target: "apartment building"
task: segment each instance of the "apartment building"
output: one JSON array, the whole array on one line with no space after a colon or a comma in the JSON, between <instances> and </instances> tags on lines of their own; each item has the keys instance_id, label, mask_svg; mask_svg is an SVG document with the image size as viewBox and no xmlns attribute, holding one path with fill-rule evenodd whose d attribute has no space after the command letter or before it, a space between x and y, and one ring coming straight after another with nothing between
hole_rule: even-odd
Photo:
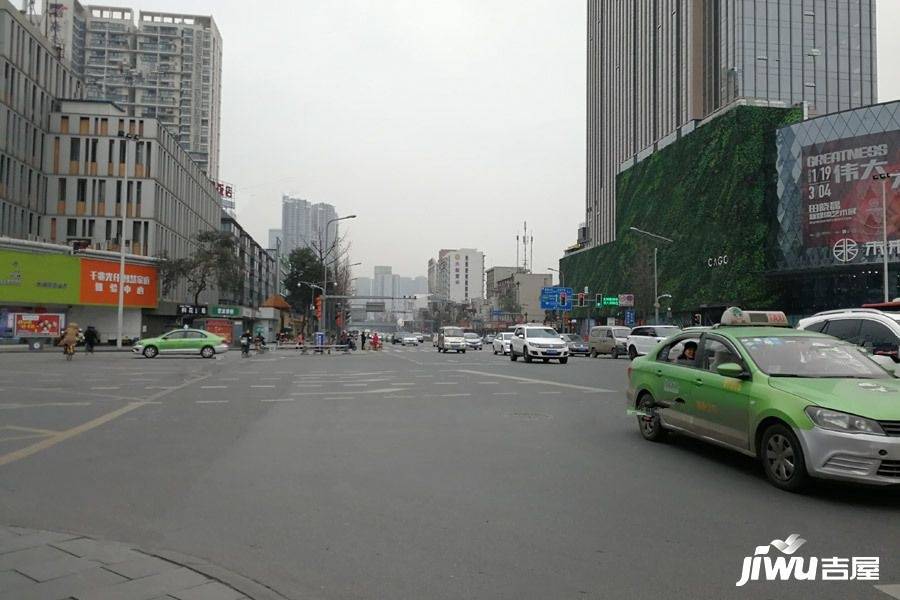
<instances>
[{"instance_id":1,"label":"apartment building","mask_svg":"<svg viewBox=\"0 0 900 600\"><path fill-rule=\"evenodd\" d=\"M43 26L49 38L54 38L65 60L71 63L76 74L84 80L87 98L114 101L131 115L140 118L153 118L169 129L211 179L217 179L219 168L222 70L222 39L213 17L164 12L136 11L129 8L95 5L83 5L77 0L56 0L55 5L43 15Z\"/></svg>"},{"instance_id":2,"label":"apartment building","mask_svg":"<svg viewBox=\"0 0 900 600\"><path fill-rule=\"evenodd\" d=\"M458 249L440 249L437 259L433 262L429 261L429 282L433 280L434 288L432 292L438 300L462 303L468 303L473 300L484 299L484 254L476 249L462 248Z\"/></svg>"},{"instance_id":3,"label":"apartment building","mask_svg":"<svg viewBox=\"0 0 900 600\"><path fill-rule=\"evenodd\" d=\"M275 255L265 249L231 216L223 215L221 221L221 230L231 233L237 241L236 250L242 269L243 276L240 288L231 292L222 292L219 296L219 302L233 305L256 308L260 307L270 296L278 292L278 282L279 276L277 268Z\"/></svg>"}]
</instances>

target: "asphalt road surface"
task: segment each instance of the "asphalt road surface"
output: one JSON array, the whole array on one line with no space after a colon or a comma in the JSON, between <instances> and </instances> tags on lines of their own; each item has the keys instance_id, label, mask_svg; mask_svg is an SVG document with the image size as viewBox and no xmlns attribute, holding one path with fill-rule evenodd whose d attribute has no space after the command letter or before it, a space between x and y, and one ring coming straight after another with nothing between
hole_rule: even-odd
<instances>
[{"instance_id":1,"label":"asphalt road surface","mask_svg":"<svg viewBox=\"0 0 900 600\"><path fill-rule=\"evenodd\" d=\"M428 344L421 347L331 356L307 356L284 350L244 359L235 351L214 360L166 357L150 360L123 354L81 355L67 364L59 353L0 355L0 525L74 532L197 556L270 586L290 598L354 599L811 598L891 598L874 585L900 584L900 490L824 484L801 496L771 488L751 459L680 437L661 445L643 441L624 405L627 360L572 358L568 365L513 363L488 351L440 355ZM753 582L737 588L743 561L755 548L796 532L807 540L797 557L880 556L880 582Z\"/></svg>"}]
</instances>

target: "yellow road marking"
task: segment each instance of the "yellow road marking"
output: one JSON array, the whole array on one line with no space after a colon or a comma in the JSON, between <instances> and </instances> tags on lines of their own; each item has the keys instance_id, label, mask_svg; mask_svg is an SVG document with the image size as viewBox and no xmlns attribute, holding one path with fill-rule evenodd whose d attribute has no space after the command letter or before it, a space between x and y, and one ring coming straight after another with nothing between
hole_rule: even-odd
<instances>
[{"instance_id":1,"label":"yellow road marking","mask_svg":"<svg viewBox=\"0 0 900 600\"><path fill-rule=\"evenodd\" d=\"M22 459L54 446L73 437L100 426L145 405L145 402L132 402L123 407L75 427L55 434L41 441L21 449L0 456L0 467Z\"/></svg>"}]
</instances>

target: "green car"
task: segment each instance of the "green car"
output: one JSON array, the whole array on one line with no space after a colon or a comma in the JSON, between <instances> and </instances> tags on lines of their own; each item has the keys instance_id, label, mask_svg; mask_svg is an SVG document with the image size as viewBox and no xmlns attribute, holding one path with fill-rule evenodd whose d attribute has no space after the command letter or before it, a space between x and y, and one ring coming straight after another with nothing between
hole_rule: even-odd
<instances>
[{"instance_id":1,"label":"green car","mask_svg":"<svg viewBox=\"0 0 900 600\"><path fill-rule=\"evenodd\" d=\"M855 346L822 334L792 329L782 312L752 312L730 307L717 326L703 330L688 330L664 340L645 356L636 359L629 368L628 409L637 416L641 435L649 441L660 441L671 431L687 434L758 458L769 481L781 489L799 492L812 477L885 485L900 484L900 381L893 375L893 363L882 364L882 357L871 357Z\"/></svg>"},{"instance_id":2,"label":"green car","mask_svg":"<svg viewBox=\"0 0 900 600\"><path fill-rule=\"evenodd\" d=\"M160 354L198 354L204 358L212 358L218 353L225 353L228 349L228 344L224 338L203 330L195 329L177 329L158 337L139 340L132 348L132 352L140 354L148 358L154 358Z\"/></svg>"}]
</instances>

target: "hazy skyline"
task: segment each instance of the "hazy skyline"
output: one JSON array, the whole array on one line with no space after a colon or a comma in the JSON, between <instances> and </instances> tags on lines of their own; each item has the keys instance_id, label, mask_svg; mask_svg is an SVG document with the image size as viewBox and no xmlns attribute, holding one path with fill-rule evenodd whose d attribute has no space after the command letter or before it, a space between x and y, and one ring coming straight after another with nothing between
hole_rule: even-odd
<instances>
[{"instance_id":1,"label":"hazy skyline","mask_svg":"<svg viewBox=\"0 0 900 600\"><path fill-rule=\"evenodd\" d=\"M535 237L534 262L538 272L556 264L564 248L575 241L576 228L584 218L585 111L585 1L459 0L439 3L410 0L329 0L269 1L261 11L254 2L226 0L112 0L106 4L142 9L213 15L223 37L223 92L220 178L235 185L238 221L262 244L267 244L269 228L281 228L281 198L283 193L335 205L340 215L357 214L358 219L341 224L352 240L352 262L364 262L354 274L370 276L374 265L390 265L397 272L412 276L425 274L427 260L441 248L472 247L486 252L486 266L515 264L517 236L526 220ZM890 31L891 24L900 22L900 0L878 0L879 97L884 101L900 98L900 77L887 67L900 52L900 39Z\"/></svg>"}]
</instances>

